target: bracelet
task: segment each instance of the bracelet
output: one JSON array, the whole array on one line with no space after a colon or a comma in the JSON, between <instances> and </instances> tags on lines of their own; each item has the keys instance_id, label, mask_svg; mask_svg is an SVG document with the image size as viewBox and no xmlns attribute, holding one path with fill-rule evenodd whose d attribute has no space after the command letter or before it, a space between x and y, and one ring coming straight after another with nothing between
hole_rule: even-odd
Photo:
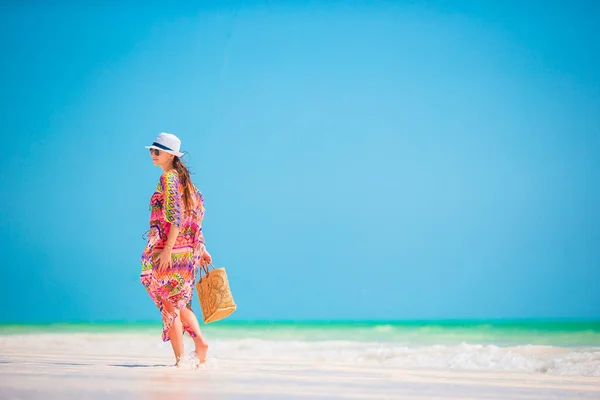
<instances>
[{"instance_id":1,"label":"bracelet","mask_svg":"<svg viewBox=\"0 0 600 400\"><path fill-rule=\"evenodd\" d=\"M165 243L164 247L168 247L173 248L173 245L172 245Z\"/></svg>"}]
</instances>

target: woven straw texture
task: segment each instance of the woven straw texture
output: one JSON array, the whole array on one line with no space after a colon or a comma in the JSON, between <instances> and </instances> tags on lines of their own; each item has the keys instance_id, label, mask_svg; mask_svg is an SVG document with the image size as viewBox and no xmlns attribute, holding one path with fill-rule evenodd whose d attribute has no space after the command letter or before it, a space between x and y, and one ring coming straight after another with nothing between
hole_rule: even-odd
<instances>
[{"instance_id":1,"label":"woven straw texture","mask_svg":"<svg viewBox=\"0 0 600 400\"><path fill-rule=\"evenodd\" d=\"M201 267L200 272L201 276L199 281L197 282L196 287L203 316L204 323L214 322L222 319L228 316L236 310L236 305L233 299L225 268L214 268L211 263L212 270L208 270L207 266ZM201 275L204 269L205 275Z\"/></svg>"}]
</instances>

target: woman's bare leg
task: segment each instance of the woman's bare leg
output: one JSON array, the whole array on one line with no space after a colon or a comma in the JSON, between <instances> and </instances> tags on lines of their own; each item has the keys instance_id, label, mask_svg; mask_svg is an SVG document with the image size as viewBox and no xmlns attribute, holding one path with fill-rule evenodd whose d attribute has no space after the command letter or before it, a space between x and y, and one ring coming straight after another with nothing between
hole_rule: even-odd
<instances>
[{"instance_id":1,"label":"woman's bare leg","mask_svg":"<svg viewBox=\"0 0 600 400\"><path fill-rule=\"evenodd\" d=\"M201 363L205 362L206 356L208 349L208 345L204 337L202 336L200 328L199 323L196 316L193 311L185 307L181 309L181 318L191 329L197 337L193 338L195 345L195 352L199 359Z\"/></svg>"},{"instance_id":2,"label":"woman's bare leg","mask_svg":"<svg viewBox=\"0 0 600 400\"><path fill-rule=\"evenodd\" d=\"M169 337L176 360L176 365L178 365L184 352L183 331L183 327L182 322L180 316L181 314L179 310L175 310L173 305L167 301L163 301L163 307L171 314L174 310L177 315L168 333Z\"/></svg>"}]
</instances>

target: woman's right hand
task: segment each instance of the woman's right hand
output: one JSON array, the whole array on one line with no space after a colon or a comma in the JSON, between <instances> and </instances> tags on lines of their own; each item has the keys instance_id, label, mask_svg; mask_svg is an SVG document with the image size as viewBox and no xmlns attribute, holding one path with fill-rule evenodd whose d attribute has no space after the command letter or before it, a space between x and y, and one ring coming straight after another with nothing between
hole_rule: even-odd
<instances>
[{"instance_id":1,"label":"woman's right hand","mask_svg":"<svg viewBox=\"0 0 600 400\"><path fill-rule=\"evenodd\" d=\"M156 256L155 256L154 260L156 265L156 270L160 271L164 269L170 268L172 265L171 251L169 249L165 248Z\"/></svg>"}]
</instances>

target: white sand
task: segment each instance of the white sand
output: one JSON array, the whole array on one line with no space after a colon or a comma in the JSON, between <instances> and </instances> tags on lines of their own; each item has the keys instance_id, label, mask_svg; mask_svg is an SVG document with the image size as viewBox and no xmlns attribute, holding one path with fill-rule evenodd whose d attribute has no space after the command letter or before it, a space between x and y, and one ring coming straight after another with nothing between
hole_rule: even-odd
<instances>
[{"instance_id":1,"label":"white sand","mask_svg":"<svg viewBox=\"0 0 600 400\"><path fill-rule=\"evenodd\" d=\"M600 399L600 376L562 376L543 373L432 368L407 368L374 363L344 363L316 357L304 358L300 352L286 354L274 351L259 354L248 352L248 343L230 346L227 341L212 340L209 360L204 368L174 367L169 343L162 343L157 336L125 334L55 334L0 336L1 399L61 399L72 398L101 399L276 399L285 398L328 399ZM186 338L186 353L191 352L193 344Z\"/></svg>"}]
</instances>

